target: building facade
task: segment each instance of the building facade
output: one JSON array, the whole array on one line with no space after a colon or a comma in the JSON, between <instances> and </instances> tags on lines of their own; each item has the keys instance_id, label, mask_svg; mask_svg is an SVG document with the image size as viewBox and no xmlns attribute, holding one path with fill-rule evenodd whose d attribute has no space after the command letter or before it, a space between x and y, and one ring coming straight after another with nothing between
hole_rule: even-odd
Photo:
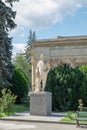
<instances>
[{"instance_id":1,"label":"building facade","mask_svg":"<svg viewBox=\"0 0 87 130\"><path fill-rule=\"evenodd\" d=\"M32 90L34 89L35 85L35 72L36 66L41 54L44 54L46 57L51 67L60 65L64 63L66 63L72 66L72 67L77 66L81 64L87 63L87 36L68 36L66 37L58 36L55 38L51 39L35 40L34 44L33 42L32 50L28 53L32 53L31 54L32 59L31 57L32 69Z\"/></svg>"}]
</instances>

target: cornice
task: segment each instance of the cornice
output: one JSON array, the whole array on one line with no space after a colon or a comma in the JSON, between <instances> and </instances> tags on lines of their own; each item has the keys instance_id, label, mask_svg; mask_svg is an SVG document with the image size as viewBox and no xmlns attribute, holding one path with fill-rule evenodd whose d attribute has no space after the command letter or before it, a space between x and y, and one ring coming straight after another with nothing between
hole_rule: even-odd
<instances>
[{"instance_id":1,"label":"cornice","mask_svg":"<svg viewBox=\"0 0 87 130\"><path fill-rule=\"evenodd\" d=\"M65 46L69 45L67 46L76 45L87 45L87 36L72 36L64 37L60 36L62 37L59 36L59 37L52 39L47 39L35 40L33 44L33 47L45 47L50 46L48 47L53 46Z\"/></svg>"}]
</instances>

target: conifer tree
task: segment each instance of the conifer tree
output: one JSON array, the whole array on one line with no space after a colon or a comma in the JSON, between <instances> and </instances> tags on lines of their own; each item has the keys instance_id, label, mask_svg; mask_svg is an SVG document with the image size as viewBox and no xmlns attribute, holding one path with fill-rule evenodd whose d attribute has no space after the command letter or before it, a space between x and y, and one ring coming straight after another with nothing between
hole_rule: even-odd
<instances>
[{"instance_id":1,"label":"conifer tree","mask_svg":"<svg viewBox=\"0 0 87 130\"><path fill-rule=\"evenodd\" d=\"M17 1L19 0L0 0L0 88L1 88L11 85L9 81L11 79L13 66L12 65L11 59L12 53L12 39L13 38L9 37L9 31L15 28L16 26L15 22L14 21L16 13L17 12L13 11L13 2Z\"/></svg>"},{"instance_id":2,"label":"conifer tree","mask_svg":"<svg viewBox=\"0 0 87 130\"><path fill-rule=\"evenodd\" d=\"M30 30L29 33L27 44L25 51L26 52L25 55L27 60L30 61L31 57L29 53L28 54L29 50L31 50L33 48L33 44L35 39L36 39L36 37L35 30L33 33L32 30Z\"/></svg>"}]
</instances>

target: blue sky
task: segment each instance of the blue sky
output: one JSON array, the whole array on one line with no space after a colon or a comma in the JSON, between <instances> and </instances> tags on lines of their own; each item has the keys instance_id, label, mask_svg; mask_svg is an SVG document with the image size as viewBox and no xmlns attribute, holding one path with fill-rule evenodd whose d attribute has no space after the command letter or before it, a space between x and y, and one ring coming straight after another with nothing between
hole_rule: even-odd
<instances>
[{"instance_id":1,"label":"blue sky","mask_svg":"<svg viewBox=\"0 0 87 130\"><path fill-rule=\"evenodd\" d=\"M17 11L17 13L15 21L17 24L17 26L15 30L14 30L10 33L13 38L13 43L14 47L13 52L15 53L23 50L26 44L28 38L29 32L30 29L36 32L37 39L46 39L53 38L57 36L70 36L83 35L87 35L87 0L31 0L20 0L20 2L16 2L13 9Z\"/></svg>"}]
</instances>

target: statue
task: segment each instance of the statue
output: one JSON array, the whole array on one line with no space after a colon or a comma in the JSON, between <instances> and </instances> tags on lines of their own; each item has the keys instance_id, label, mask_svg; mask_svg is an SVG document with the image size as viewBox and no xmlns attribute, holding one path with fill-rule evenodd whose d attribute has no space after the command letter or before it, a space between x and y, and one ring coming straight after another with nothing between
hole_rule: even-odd
<instances>
[{"instance_id":1,"label":"statue","mask_svg":"<svg viewBox=\"0 0 87 130\"><path fill-rule=\"evenodd\" d=\"M35 87L35 92L37 92L44 91L47 77L47 75L50 69L50 67L45 56L46 55L41 54L40 59L37 64L36 69L36 74Z\"/></svg>"},{"instance_id":2,"label":"statue","mask_svg":"<svg viewBox=\"0 0 87 130\"><path fill-rule=\"evenodd\" d=\"M73 68L77 67L76 66L76 59L74 58L70 58L71 61L70 66Z\"/></svg>"}]
</instances>

